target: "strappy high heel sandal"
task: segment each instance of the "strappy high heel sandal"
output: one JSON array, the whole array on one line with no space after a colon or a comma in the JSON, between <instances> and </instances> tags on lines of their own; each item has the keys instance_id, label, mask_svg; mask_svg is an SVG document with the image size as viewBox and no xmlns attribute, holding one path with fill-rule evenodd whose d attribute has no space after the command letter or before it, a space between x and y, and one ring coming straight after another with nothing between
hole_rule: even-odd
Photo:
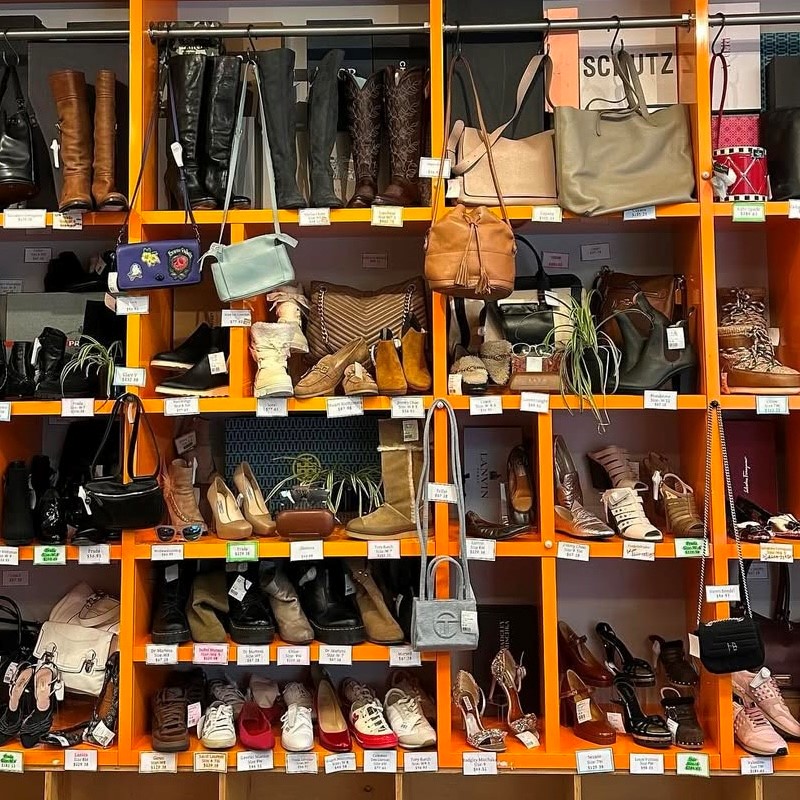
<instances>
[{"instance_id":1,"label":"strappy high heel sandal","mask_svg":"<svg viewBox=\"0 0 800 800\"><path fill-rule=\"evenodd\" d=\"M20 742L24 748L30 748L36 746L45 735L50 731L55 713L55 701L53 696L60 681L60 674L58 668L51 662L44 662L36 666L33 678L33 687L34 701L32 711L23 721L20 731Z\"/></svg>"},{"instance_id":2,"label":"strappy high heel sandal","mask_svg":"<svg viewBox=\"0 0 800 800\"><path fill-rule=\"evenodd\" d=\"M0 746L17 737L25 719L30 714L31 698L30 684L34 674L34 666L27 663L21 663L14 674L10 688L8 702L0 718Z\"/></svg>"},{"instance_id":3,"label":"strappy high heel sandal","mask_svg":"<svg viewBox=\"0 0 800 800\"><path fill-rule=\"evenodd\" d=\"M636 687L647 687L655 685L655 676L652 666L642 658L635 658L625 644L619 639L610 625L605 622L601 622L596 625L596 632L603 643L607 668L616 676L624 677Z\"/></svg>"},{"instance_id":4,"label":"strappy high heel sandal","mask_svg":"<svg viewBox=\"0 0 800 800\"><path fill-rule=\"evenodd\" d=\"M506 748L505 742L506 732L495 728L484 728L481 718L485 707L485 696L470 673L460 669L457 675L452 691L453 701L461 712L464 722L466 741L473 748L486 751L497 752L503 752Z\"/></svg>"},{"instance_id":5,"label":"strappy high heel sandal","mask_svg":"<svg viewBox=\"0 0 800 800\"><path fill-rule=\"evenodd\" d=\"M647 486L642 481L638 480L631 466L630 456L627 450L614 444L605 448L587 454L593 486L600 491L615 488L630 488L636 491L646 490Z\"/></svg>"},{"instance_id":6,"label":"strappy high heel sandal","mask_svg":"<svg viewBox=\"0 0 800 800\"><path fill-rule=\"evenodd\" d=\"M635 743L646 747L659 748L665 748L670 746L672 742L672 736L663 717L659 715L646 715L643 711L635 691L634 685L627 677L620 675L614 680L614 687L619 697L612 701L623 708L623 720L626 733L630 734Z\"/></svg>"},{"instance_id":7,"label":"strappy high heel sandal","mask_svg":"<svg viewBox=\"0 0 800 800\"><path fill-rule=\"evenodd\" d=\"M536 715L532 712L526 713L522 710L519 694L526 671L522 664L517 664L508 649L503 648L494 657L491 664L491 670L493 678L489 696L493 698L495 687L499 684L504 691L507 701L507 712L506 719L508 727L517 735L528 732L535 736L538 745L538 731Z\"/></svg>"}]
</instances>

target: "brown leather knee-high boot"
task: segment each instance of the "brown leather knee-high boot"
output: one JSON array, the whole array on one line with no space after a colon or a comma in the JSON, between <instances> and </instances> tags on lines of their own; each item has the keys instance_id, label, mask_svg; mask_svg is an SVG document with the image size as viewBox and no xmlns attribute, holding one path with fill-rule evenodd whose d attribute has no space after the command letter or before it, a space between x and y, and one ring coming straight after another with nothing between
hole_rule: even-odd
<instances>
[{"instance_id":1,"label":"brown leather knee-high boot","mask_svg":"<svg viewBox=\"0 0 800 800\"><path fill-rule=\"evenodd\" d=\"M49 82L57 109L60 138L60 154L62 175L63 179L59 202L59 211L88 211L92 209L92 199L90 191L92 162L92 136L86 83L84 73L73 70L64 70L49 74Z\"/></svg>"},{"instance_id":2,"label":"brown leather knee-high boot","mask_svg":"<svg viewBox=\"0 0 800 800\"><path fill-rule=\"evenodd\" d=\"M115 189L116 144L117 128L116 117L116 78L113 70L98 70L95 81L94 153L92 193L97 210L119 211L127 209L127 201L124 195Z\"/></svg>"}]
</instances>

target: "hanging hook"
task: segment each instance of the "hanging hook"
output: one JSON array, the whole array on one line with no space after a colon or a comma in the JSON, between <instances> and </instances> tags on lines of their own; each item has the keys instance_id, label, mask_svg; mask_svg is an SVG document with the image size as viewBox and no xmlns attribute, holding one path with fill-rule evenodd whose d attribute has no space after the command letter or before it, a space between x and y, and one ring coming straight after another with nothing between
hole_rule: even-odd
<instances>
[{"instance_id":1,"label":"hanging hook","mask_svg":"<svg viewBox=\"0 0 800 800\"><path fill-rule=\"evenodd\" d=\"M544 34L543 41L543 45L542 50L545 55L549 55L550 51L550 47L549 38L551 30L551 21L548 17L545 21L547 26Z\"/></svg>"},{"instance_id":2,"label":"hanging hook","mask_svg":"<svg viewBox=\"0 0 800 800\"><path fill-rule=\"evenodd\" d=\"M13 52L14 59L11 65L15 67L19 65L20 61L19 55L13 46L7 34L8 30L3 30L2 32L3 40L12 54ZM3 61L6 66L9 66L8 53L4 47L3 54Z\"/></svg>"},{"instance_id":3,"label":"hanging hook","mask_svg":"<svg viewBox=\"0 0 800 800\"><path fill-rule=\"evenodd\" d=\"M616 20L616 27L615 31L610 47L610 52L613 57L614 54L614 48L617 42L621 29L621 18L617 15L612 15L611 19ZM620 52L624 47L624 40L620 40Z\"/></svg>"},{"instance_id":4,"label":"hanging hook","mask_svg":"<svg viewBox=\"0 0 800 800\"><path fill-rule=\"evenodd\" d=\"M251 54L254 54L256 50L256 46L252 34L253 23L247 25L247 36L249 44Z\"/></svg>"},{"instance_id":5,"label":"hanging hook","mask_svg":"<svg viewBox=\"0 0 800 800\"><path fill-rule=\"evenodd\" d=\"M455 57L458 58L462 55L462 45L460 23L456 21L456 40Z\"/></svg>"},{"instance_id":6,"label":"hanging hook","mask_svg":"<svg viewBox=\"0 0 800 800\"><path fill-rule=\"evenodd\" d=\"M721 20L721 24L711 44L711 51L712 55L722 55L724 51L724 40L717 50L717 44L725 28L726 21L724 13L720 12L714 17L719 17Z\"/></svg>"}]
</instances>

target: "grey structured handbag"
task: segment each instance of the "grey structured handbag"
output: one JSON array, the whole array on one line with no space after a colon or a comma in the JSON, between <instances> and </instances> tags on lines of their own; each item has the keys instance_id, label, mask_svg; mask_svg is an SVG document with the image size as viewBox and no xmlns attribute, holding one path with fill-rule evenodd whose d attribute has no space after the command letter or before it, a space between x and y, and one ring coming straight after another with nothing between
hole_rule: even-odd
<instances>
[{"instance_id":1,"label":"grey structured handbag","mask_svg":"<svg viewBox=\"0 0 800 800\"><path fill-rule=\"evenodd\" d=\"M650 113L631 55L623 49L613 55L615 69L624 86L627 109L586 110L563 106L555 108L554 118L558 199L560 206L576 214L591 216L646 206L690 201L695 188L695 181L688 107L679 103Z\"/></svg>"},{"instance_id":2,"label":"grey structured handbag","mask_svg":"<svg viewBox=\"0 0 800 800\"><path fill-rule=\"evenodd\" d=\"M418 487L415 514L421 552L419 597L413 600L411 643L415 651L446 651L473 650L477 648L479 639L476 602L470 580L466 554L465 509L457 423L452 407L444 400L438 399L430 408L425 421L423 441L423 466ZM449 447L452 485L455 489L459 531L459 553L457 557L439 556L427 562L427 547L429 516L429 500L427 496L430 476L430 441L431 425L436 409L445 409L450 430ZM455 569L455 598L435 598L435 578L438 567L450 563Z\"/></svg>"},{"instance_id":3,"label":"grey structured handbag","mask_svg":"<svg viewBox=\"0 0 800 800\"><path fill-rule=\"evenodd\" d=\"M295 276L286 245L295 247L298 241L280 230L273 167L267 132L262 90L258 67L249 57L246 62L232 150L222 224L218 242L212 244L203 258L213 257L216 261L211 268L218 297L224 302L242 299L264 293L293 281ZM233 191L233 187L243 131L244 112L247 89L247 73L251 66L255 78L260 116L264 163L266 167L270 201L273 217L274 232L229 245L223 245L222 241Z\"/></svg>"}]
</instances>

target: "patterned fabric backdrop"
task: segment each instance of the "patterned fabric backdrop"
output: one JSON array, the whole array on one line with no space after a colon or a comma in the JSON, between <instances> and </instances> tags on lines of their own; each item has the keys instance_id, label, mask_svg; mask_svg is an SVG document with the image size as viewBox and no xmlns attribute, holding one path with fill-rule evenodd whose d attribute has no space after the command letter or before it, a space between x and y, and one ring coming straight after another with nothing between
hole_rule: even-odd
<instances>
[{"instance_id":1,"label":"patterned fabric backdrop","mask_svg":"<svg viewBox=\"0 0 800 800\"><path fill-rule=\"evenodd\" d=\"M761 60L761 100L762 110L766 110L765 70L768 63L776 56L800 56L800 32L780 32L762 33L760 38Z\"/></svg>"}]
</instances>

